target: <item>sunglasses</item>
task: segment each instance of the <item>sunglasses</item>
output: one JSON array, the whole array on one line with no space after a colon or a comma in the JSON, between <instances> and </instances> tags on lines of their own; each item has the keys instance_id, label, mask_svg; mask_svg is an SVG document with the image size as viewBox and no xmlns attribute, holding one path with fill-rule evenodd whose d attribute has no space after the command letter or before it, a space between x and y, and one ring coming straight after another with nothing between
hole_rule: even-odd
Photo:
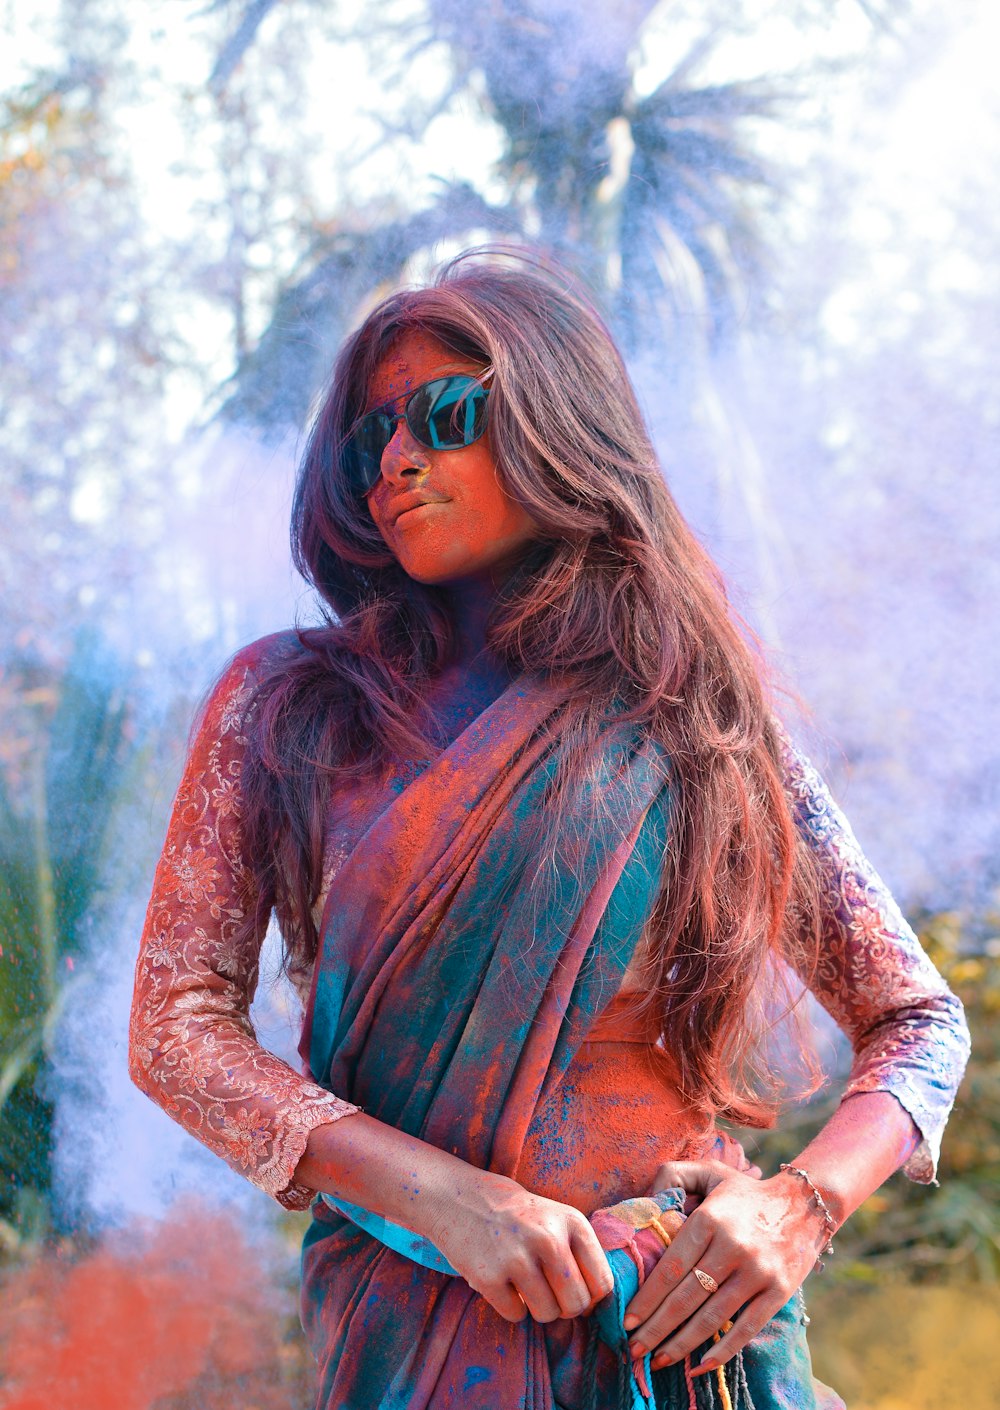
<instances>
[{"instance_id":1,"label":"sunglasses","mask_svg":"<svg viewBox=\"0 0 1000 1410\"><path fill-rule=\"evenodd\" d=\"M381 473L382 457L402 417L417 442L428 449L455 450L472 445L486 431L489 390L482 383L494 374L491 368L478 377L465 374L457 374L433 379L419 386L408 395L401 410L395 410L398 400L368 413L358 422L342 449L342 466L356 495L363 497L373 489Z\"/></svg>"}]
</instances>

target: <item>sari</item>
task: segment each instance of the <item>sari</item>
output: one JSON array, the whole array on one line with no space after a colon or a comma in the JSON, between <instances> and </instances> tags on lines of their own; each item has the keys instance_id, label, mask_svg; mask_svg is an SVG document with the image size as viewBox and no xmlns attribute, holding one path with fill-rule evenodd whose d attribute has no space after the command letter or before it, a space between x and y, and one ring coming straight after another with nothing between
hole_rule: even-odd
<instances>
[{"instance_id":1,"label":"sari","mask_svg":"<svg viewBox=\"0 0 1000 1410\"><path fill-rule=\"evenodd\" d=\"M661 750L632 724L608 715L594 775L547 857L542 857L547 806L559 758L560 689L520 676L435 759L405 775L338 870L326 899L300 1051L314 1081L380 1119L484 1169L514 1178L533 1116L551 1099L598 1016L616 995L657 898L669 834L671 799L668 764ZM508 1323L461 1279L410 1258L321 1200L303 1242L301 1319L319 1366L319 1410L574 1410L583 1403L584 1320ZM775 1398L767 1408L841 1403L816 1400L806 1358L790 1379L791 1398ZM615 1358L604 1347L596 1372L611 1405ZM800 1315L794 1328L804 1347Z\"/></svg>"}]
</instances>

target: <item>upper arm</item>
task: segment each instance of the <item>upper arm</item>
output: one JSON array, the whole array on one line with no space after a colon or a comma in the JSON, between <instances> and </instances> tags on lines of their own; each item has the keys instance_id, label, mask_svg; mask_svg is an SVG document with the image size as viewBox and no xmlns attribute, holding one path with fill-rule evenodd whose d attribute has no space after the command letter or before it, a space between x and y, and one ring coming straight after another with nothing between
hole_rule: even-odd
<instances>
[{"instance_id":1,"label":"upper arm","mask_svg":"<svg viewBox=\"0 0 1000 1410\"><path fill-rule=\"evenodd\" d=\"M887 1014L950 991L925 952L889 890L861 848L848 822L814 767L786 741L784 753L785 785L792 807L795 824L816 865L819 888L821 937L817 968L809 978L809 987L854 1041Z\"/></svg>"},{"instance_id":2,"label":"upper arm","mask_svg":"<svg viewBox=\"0 0 1000 1410\"><path fill-rule=\"evenodd\" d=\"M246 751L245 718L260 657L259 647L237 655L209 696L195 729L156 873L137 962L129 1041L129 1071L136 1084L195 1136L288 1207L305 1208L313 1193L289 1184L311 1129L357 1109L311 1082L257 1043L249 1008L256 988L262 926L245 923L256 905L257 887L243 851L241 776Z\"/></svg>"},{"instance_id":3,"label":"upper arm","mask_svg":"<svg viewBox=\"0 0 1000 1410\"><path fill-rule=\"evenodd\" d=\"M244 859L240 827L241 811L240 779L246 742L242 720L253 689L249 663L238 656L220 678L202 709L191 742L156 870L138 957L133 1008L133 1065L146 1070L153 1054L170 1035L164 1026L183 1004L184 994L215 995L234 1014L247 1014L256 983L260 936L245 936L244 919L255 902L254 882Z\"/></svg>"},{"instance_id":4,"label":"upper arm","mask_svg":"<svg viewBox=\"0 0 1000 1410\"><path fill-rule=\"evenodd\" d=\"M942 1134L968 1058L971 1043L961 1004L929 958L885 885L862 851L851 828L813 767L788 745L785 758L786 784L797 826L811 852L818 871L821 901L821 945L816 972L804 977L815 996L849 1036L855 1056L844 1094L878 1090L892 1092L920 1131L920 1143L903 1168L910 1179L933 1181Z\"/></svg>"}]
</instances>

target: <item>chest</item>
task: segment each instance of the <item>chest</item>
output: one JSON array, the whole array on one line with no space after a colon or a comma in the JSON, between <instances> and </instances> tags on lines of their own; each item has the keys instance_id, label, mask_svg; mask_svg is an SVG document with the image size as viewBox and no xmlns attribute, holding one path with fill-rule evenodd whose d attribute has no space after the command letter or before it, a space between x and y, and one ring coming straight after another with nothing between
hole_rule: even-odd
<instances>
[{"instance_id":1,"label":"chest","mask_svg":"<svg viewBox=\"0 0 1000 1410\"><path fill-rule=\"evenodd\" d=\"M320 927L332 886L341 867L368 830L391 803L426 766L429 760L397 760L378 776L339 786L331 800L327 822L322 883L313 913L315 922ZM510 675L494 664L473 669L454 667L448 669L435 681L426 698L432 714L438 748L445 749L495 701L510 683ZM637 988L640 980L642 944L625 977L623 992Z\"/></svg>"}]
</instances>

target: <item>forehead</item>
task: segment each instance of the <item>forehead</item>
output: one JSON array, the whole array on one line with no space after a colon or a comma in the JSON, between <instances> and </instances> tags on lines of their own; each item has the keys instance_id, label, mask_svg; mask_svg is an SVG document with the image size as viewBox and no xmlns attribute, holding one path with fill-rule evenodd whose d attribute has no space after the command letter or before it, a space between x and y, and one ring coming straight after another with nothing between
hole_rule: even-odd
<instances>
[{"instance_id":1,"label":"forehead","mask_svg":"<svg viewBox=\"0 0 1000 1410\"><path fill-rule=\"evenodd\" d=\"M376 407L396 399L437 376L458 372L480 372L481 365L455 352L429 333L409 331L402 334L390 347L377 366L369 387L367 401L369 406Z\"/></svg>"}]
</instances>

